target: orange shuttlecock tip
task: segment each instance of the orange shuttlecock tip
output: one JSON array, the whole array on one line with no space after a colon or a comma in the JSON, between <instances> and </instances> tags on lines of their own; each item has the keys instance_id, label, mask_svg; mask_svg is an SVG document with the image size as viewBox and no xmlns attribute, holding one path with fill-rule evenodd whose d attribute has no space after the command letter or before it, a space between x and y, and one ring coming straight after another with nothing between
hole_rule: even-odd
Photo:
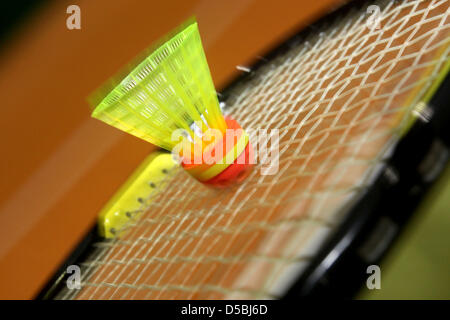
<instances>
[{"instance_id":1,"label":"orange shuttlecock tip","mask_svg":"<svg viewBox=\"0 0 450 320\"><path fill-rule=\"evenodd\" d=\"M219 187L225 187L242 181L247 177L251 170L254 159L253 149L246 133L241 127L238 122L227 116L225 120L227 127L225 132L199 152L195 152L189 156L183 156L182 161L182 166L187 172L198 180L206 184Z\"/></svg>"}]
</instances>

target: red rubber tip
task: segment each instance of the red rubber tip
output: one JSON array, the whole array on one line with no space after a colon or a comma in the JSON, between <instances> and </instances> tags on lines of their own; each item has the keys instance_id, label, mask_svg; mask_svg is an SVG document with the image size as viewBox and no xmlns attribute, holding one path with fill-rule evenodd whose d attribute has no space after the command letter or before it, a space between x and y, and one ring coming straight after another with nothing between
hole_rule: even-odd
<instances>
[{"instance_id":1,"label":"red rubber tip","mask_svg":"<svg viewBox=\"0 0 450 320\"><path fill-rule=\"evenodd\" d=\"M249 175L254 159L253 149L249 141L245 147L245 148L237 158L224 170L208 180L202 180L197 177L198 174L204 172L213 166L215 164L207 164L203 162L203 154L202 157L202 161L197 164L192 163L192 159L187 163L183 161L182 164L183 168L189 173L205 184L218 187L224 187L241 182ZM227 124L227 130L234 130L241 129L240 125L234 120L226 116L225 120ZM223 150L222 155L227 154L229 145L225 142L227 135L224 136L219 144Z\"/></svg>"},{"instance_id":2,"label":"red rubber tip","mask_svg":"<svg viewBox=\"0 0 450 320\"><path fill-rule=\"evenodd\" d=\"M238 157L233 163L217 176L211 179L204 182L205 184L212 185L216 187L227 187L231 185L239 183L246 179L250 173L253 166L254 157L253 153L253 149L249 141L244 151Z\"/></svg>"}]
</instances>

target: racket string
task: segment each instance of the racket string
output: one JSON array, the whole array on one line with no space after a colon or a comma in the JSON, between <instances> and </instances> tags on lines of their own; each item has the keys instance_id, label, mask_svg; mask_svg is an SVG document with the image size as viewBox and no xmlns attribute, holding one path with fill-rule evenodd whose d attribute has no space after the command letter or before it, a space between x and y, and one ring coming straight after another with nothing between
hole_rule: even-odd
<instances>
[{"instance_id":1,"label":"racket string","mask_svg":"<svg viewBox=\"0 0 450 320\"><path fill-rule=\"evenodd\" d=\"M327 233L332 230L343 214L340 210L356 193L370 184L370 179L383 160L386 147L396 143L403 117L415 106L449 57L449 10L447 1L408 1L399 3L387 2L381 13L381 29L372 31L367 29L365 12L360 12L338 22L329 33L329 37L321 35L304 45L294 48L255 72L251 80L236 87L227 102L227 110L247 128L280 129L280 151L279 172L272 176L260 176L261 164L257 164L249 179L236 189L217 193L188 179L179 170L172 175L169 187L155 198L138 222L133 222L124 237L98 246L83 268L81 292L67 290L59 297L88 299L95 298L271 298L279 296L292 274L304 268Z\"/></svg>"}]
</instances>

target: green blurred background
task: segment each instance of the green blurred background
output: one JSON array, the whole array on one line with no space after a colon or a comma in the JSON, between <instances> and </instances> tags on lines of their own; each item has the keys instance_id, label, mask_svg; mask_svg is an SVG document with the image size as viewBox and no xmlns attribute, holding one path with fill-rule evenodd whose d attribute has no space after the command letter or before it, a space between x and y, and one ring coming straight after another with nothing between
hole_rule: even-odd
<instances>
[{"instance_id":1,"label":"green blurred background","mask_svg":"<svg viewBox=\"0 0 450 320\"><path fill-rule=\"evenodd\" d=\"M362 289L357 298L362 299L450 299L450 252L449 248L450 240L450 217L449 213L450 203L450 166L448 166L438 181L432 188L406 226L402 233L380 265L381 273L381 289L370 290L366 288Z\"/></svg>"}]
</instances>

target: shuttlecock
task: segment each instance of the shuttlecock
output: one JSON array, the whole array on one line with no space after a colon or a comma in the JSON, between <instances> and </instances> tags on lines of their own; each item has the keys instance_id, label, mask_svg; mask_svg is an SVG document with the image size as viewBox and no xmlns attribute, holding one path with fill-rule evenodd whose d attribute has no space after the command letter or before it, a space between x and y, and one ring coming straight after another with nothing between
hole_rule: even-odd
<instances>
[{"instance_id":1,"label":"shuttlecock","mask_svg":"<svg viewBox=\"0 0 450 320\"><path fill-rule=\"evenodd\" d=\"M247 175L252 161L252 149L247 135L235 120L222 115L200 38L197 23L191 23L186 27L159 47L133 69L94 109L92 116L124 131L170 151L179 158L184 168L194 177L204 183L222 186L241 180Z\"/></svg>"}]
</instances>

